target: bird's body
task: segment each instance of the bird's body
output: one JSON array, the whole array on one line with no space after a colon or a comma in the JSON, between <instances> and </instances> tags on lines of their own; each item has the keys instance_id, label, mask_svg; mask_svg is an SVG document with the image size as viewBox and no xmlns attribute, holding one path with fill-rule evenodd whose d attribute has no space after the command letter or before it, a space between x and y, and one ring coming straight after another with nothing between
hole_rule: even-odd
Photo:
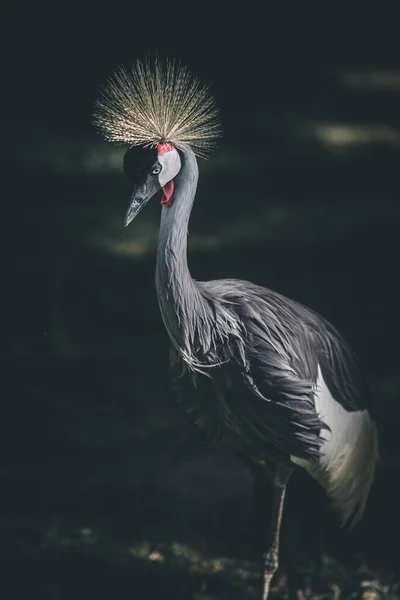
<instances>
[{"instance_id":1,"label":"bird's body","mask_svg":"<svg viewBox=\"0 0 400 600\"><path fill-rule=\"evenodd\" d=\"M211 374L191 370L173 346L171 356L175 385L180 402L193 420L204 432L207 442L228 445L253 457L258 461L272 459L291 465L293 457L310 461L319 457L321 448L324 444L322 432L327 429L329 417L324 412L326 402L321 393L332 366L324 360L320 335L326 323L300 305L267 289L240 280L220 280L198 284L206 298L212 295L229 314L240 321L240 334L215 340L220 354L210 353L213 360L220 359ZM284 344L278 336L271 342L271 335L279 331L284 317L286 325ZM354 400L339 386L340 399L349 406ZM344 415L363 412L353 404L351 412L344 409ZM325 379L319 365L319 358L326 363ZM321 406L318 412L318 400Z\"/></svg>"},{"instance_id":2,"label":"bird's body","mask_svg":"<svg viewBox=\"0 0 400 600\"><path fill-rule=\"evenodd\" d=\"M325 487L343 521L357 521L362 515L373 479L377 456L377 431L366 407L363 378L351 351L334 328L319 315L296 302L260 286L234 279L199 282L192 278L187 261L187 241L188 225L198 181L198 169L195 155L190 146L190 137L204 149L210 136L215 134L215 110L203 88L198 101L199 107L205 98L209 112L196 112L196 85L192 85L185 70L184 88L169 83L179 78L179 69L171 75L168 64L165 71L156 66L155 88L147 84L152 72L141 65L139 72L146 75L140 79L134 71L133 101L129 99L128 78L117 80L111 85L101 104L97 122L110 138L120 139L125 129L128 143L156 145L157 151L150 151L135 173L138 183L126 219L127 225L160 187L164 192L157 256L156 287L161 314L172 343L171 363L176 394L190 420L200 428L207 442L228 446L255 464L272 465L277 493L273 517L273 535L269 551L265 555L265 577L263 598L267 597L271 576L276 571L280 521L288 474L297 466L303 467ZM145 111L154 106L163 108L148 123ZM180 106L187 93L189 117L182 116ZM193 133L190 128L190 114L201 117L194 120ZM181 89L179 104L172 94ZM148 102L150 93L156 94L156 102ZM139 103L141 93L147 101Z\"/></svg>"},{"instance_id":3,"label":"bird's body","mask_svg":"<svg viewBox=\"0 0 400 600\"><path fill-rule=\"evenodd\" d=\"M377 453L377 444L375 428L367 409L362 407L362 398L357 396L357 390L349 378L350 394L345 381L335 381L335 362L342 360L340 340L326 322L304 307L282 296L244 281L222 280L199 285L205 289L207 294L219 289L221 303L228 302L228 311L247 323L240 340L221 340L220 366L213 369L212 375L190 370L173 346L171 352L171 365L176 396L191 421L200 428L206 442L231 448L257 462L276 462L289 467L296 465L303 467L327 490L343 522L361 517L372 481ZM283 317L292 319L293 328L287 338L288 346L270 342L271 323L279 326ZM326 356L326 340L321 340L321 333L329 335L334 345L331 356ZM260 320L258 311L259 307L273 318ZM364 435L363 452L353 454ZM246 356L248 373L242 361L242 351ZM352 459L345 465L346 454ZM352 479L355 486L348 487ZM331 390L335 390L336 400Z\"/></svg>"},{"instance_id":4,"label":"bird's body","mask_svg":"<svg viewBox=\"0 0 400 600\"><path fill-rule=\"evenodd\" d=\"M322 317L295 301L262 287L240 280L193 281L188 267L186 255L187 228L195 193L198 173L196 159L189 150L182 153L182 168L175 180L174 202L171 207L163 207L162 212L157 258L156 285L160 308L167 329L173 342L171 356L177 398L191 419L202 431L207 442L225 445L258 461L274 461L290 466L297 464L304 467L327 488L344 521L361 516L372 480L376 458L376 442L375 429L366 410L364 380L350 349L334 328ZM368 443L360 454L351 453L359 435L367 435ZM349 489L348 472L350 467L353 476L366 482ZM346 454L352 457L352 464L345 466Z\"/></svg>"}]
</instances>

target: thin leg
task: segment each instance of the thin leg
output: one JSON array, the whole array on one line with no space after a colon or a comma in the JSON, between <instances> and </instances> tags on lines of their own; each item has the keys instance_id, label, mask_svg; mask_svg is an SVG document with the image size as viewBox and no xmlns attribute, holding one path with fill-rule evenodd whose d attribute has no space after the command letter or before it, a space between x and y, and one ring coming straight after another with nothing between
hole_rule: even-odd
<instances>
[{"instance_id":1,"label":"thin leg","mask_svg":"<svg viewBox=\"0 0 400 600\"><path fill-rule=\"evenodd\" d=\"M278 567L280 531L287 484L293 472L293 468L277 462L268 463L255 460L244 454L238 453L239 458L250 468L255 478L254 487L254 511L258 530L262 532L261 546L258 550L262 556L262 600L267 600L272 579ZM273 492L272 503L272 512L270 520L266 519L265 508L269 503L269 499L271 495L271 483Z\"/></svg>"},{"instance_id":2,"label":"thin leg","mask_svg":"<svg viewBox=\"0 0 400 600\"><path fill-rule=\"evenodd\" d=\"M272 579L278 567L280 531L281 525L284 502L286 490L286 485L279 487L274 484L273 501L270 530L268 536L268 550L263 553L263 587L262 600L267 600Z\"/></svg>"}]
</instances>

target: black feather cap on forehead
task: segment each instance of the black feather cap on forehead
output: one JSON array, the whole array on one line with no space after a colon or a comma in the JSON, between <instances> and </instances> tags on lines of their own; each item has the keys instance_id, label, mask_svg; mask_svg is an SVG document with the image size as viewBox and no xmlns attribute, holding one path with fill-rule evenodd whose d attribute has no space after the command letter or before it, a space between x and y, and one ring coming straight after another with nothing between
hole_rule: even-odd
<instances>
[{"instance_id":1,"label":"black feather cap on forehead","mask_svg":"<svg viewBox=\"0 0 400 600\"><path fill-rule=\"evenodd\" d=\"M157 148L146 148L142 146L131 146L126 152L124 156L124 162L123 167L125 176L127 177L132 184L136 184L140 183L141 179L157 159Z\"/></svg>"}]
</instances>

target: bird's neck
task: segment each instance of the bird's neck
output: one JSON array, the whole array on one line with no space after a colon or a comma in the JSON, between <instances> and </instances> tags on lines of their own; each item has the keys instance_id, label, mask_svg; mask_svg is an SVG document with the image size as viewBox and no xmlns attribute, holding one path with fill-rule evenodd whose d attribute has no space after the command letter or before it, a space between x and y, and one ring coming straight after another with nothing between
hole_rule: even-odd
<instances>
[{"instance_id":1,"label":"bird's neck","mask_svg":"<svg viewBox=\"0 0 400 600\"><path fill-rule=\"evenodd\" d=\"M183 355L191 354L197 326L197 320L205 301L202 295L199 285L192 279L187 262L187 245L188 225L196 191L198 179L198 167L194 153L189 150L182 153L182 166L179 174L176 178L172 205L168 207L164 206L162 211L157 253L156 280L156 287L158 300L163 320L169 335L175 347Z\"/></svg>"}]
</instances>

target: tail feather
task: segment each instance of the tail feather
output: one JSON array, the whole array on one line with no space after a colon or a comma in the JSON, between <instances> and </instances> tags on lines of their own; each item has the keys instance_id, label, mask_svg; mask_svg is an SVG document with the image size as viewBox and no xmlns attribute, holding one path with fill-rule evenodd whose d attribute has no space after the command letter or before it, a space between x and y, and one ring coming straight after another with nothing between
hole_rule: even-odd
<instances>
[{"instance_id":1,"label":"tail feather","mask_svg":"<svg viewBox=\"0 0 400 600\"><path fill-rule=\"evenodd\" d=\"M315 399L316 410L319 417L329 427L328 431L321 431L320 436L325 440L321 448L319 459L315 462L305 461L293 456L292 461L306 469L326 490L342 523L352 526L360 520L365 509L367 500L373 481L378 458L378 436L376 426L367 410L353 411L348 411L333 398L320 373Z\"/></svg>"},{"instance_id":2,"label":"tail feather","mask_svg":"<svg viewBox=\"0 0 400 600\"><path fill-rule=\"evenodd\" d=\"M373 482L378 456L378 436L376 426L366 410L364 414L358 435L354 440L336 460L331 466L327 478L326 490L333 501L333 506L340 516L343 525L348 524L353 527L361 518L364 512L368 496Z\"/></svg>"}]
</instances>

